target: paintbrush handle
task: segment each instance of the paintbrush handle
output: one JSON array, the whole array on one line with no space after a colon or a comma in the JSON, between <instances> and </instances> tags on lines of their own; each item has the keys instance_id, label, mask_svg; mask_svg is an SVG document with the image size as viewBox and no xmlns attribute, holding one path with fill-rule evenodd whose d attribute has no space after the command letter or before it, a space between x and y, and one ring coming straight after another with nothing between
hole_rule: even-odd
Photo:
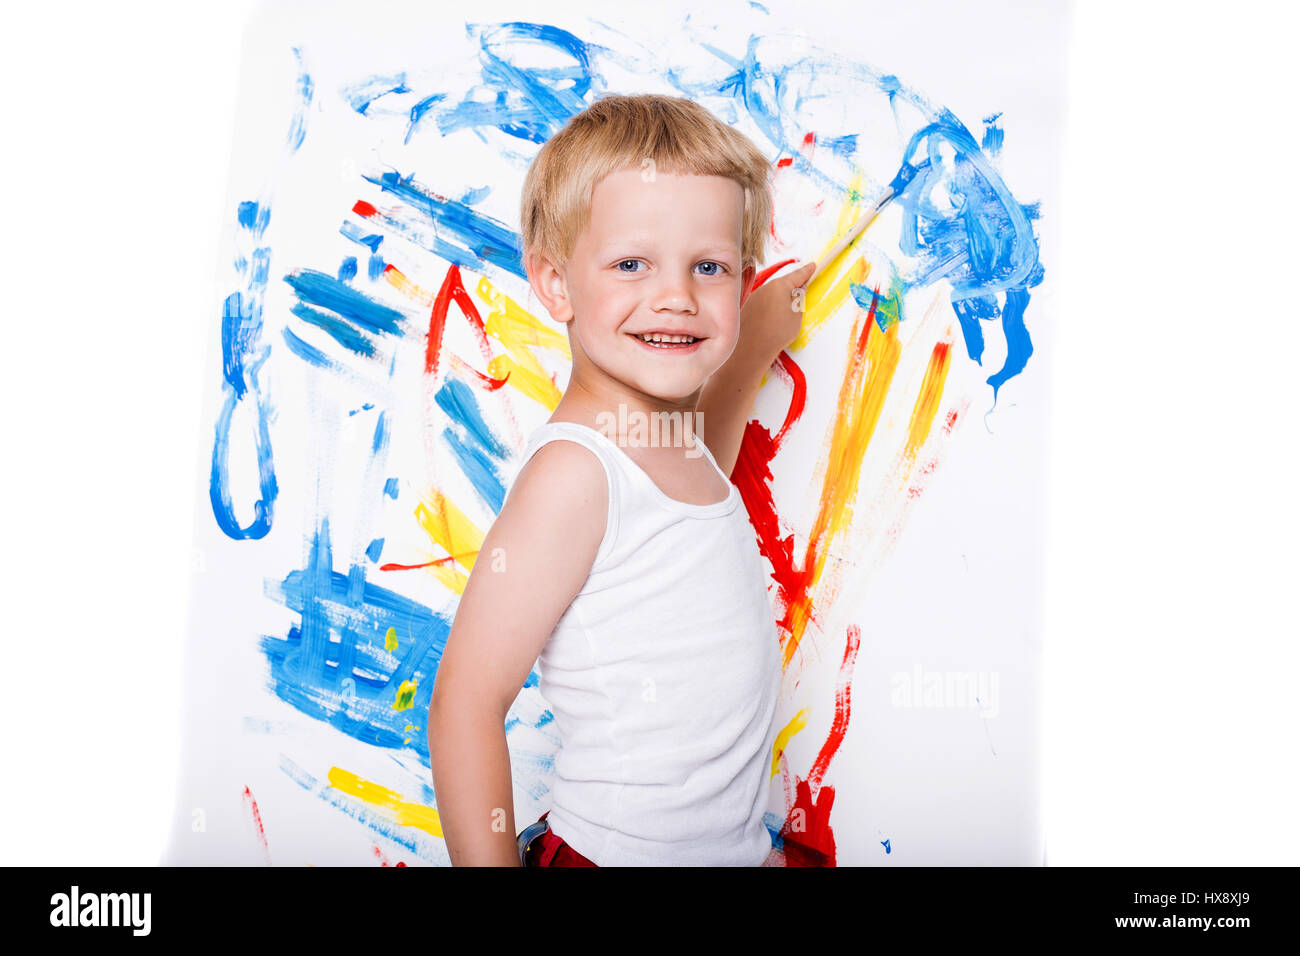
<instances>
[{"instance_id":1,"label":"paintbrush handle","mask_svg":"<svg viewBox=\"0 0 1300 956\"><path fill-rule=\"evenodd\" d=\"M873 206L865 212L853 226L832 248L825 256L818 260L817 265L813 274L808 280L809 284L854 241L876 217L894 195L894 189L887 187L885 191Z\"/></svg>"}]
</instances>

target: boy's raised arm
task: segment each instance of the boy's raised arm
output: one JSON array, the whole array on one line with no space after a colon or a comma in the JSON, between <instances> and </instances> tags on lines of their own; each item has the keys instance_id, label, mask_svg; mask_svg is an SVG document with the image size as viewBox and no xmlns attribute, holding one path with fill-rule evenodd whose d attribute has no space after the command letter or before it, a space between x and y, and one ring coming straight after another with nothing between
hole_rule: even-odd
<instances>
[{"instance_id":1,"label":"boy's raised arm","mask_svg":"<svg viewBox=\"0 0 1300 956\"><path fill-rule=\"evenodd\" d=\"M799 334L803 316L802 298L795 300L792 292L809 280L816 266L814 261L769 281L742 299L740 336L732 356L707 380L697 409L700 413L705 442L723 472L730 475L737 461L746 426L764 375L780 354Z\"/></svg>"},{"instance_id":2,"label":"boy's raised arm","mask_svg":"<svg viewBox=\"0 0 1300 956\"><path fill-rule=\"evenodd\" d=\"M430 755L439 817L452 865L519 865L509 757L504 728L506 715L555 626L586 580L605 531L608 502L607 480L602 466L589 449L558 439L539 448L519 473L498 516L484 540L460 602L437 673L428 720Z\"/></svg>"}]
</instances>

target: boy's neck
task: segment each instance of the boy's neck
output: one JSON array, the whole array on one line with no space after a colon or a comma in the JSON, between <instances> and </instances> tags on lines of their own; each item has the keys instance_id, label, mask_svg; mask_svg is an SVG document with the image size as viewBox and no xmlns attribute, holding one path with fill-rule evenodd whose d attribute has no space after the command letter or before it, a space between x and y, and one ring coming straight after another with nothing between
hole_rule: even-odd
<instances>
[{"instance_id":1,"label":"boy's neck","mask_svg":"<svg viewBox=\"0 0 1300 956\"><path fill-rule=\"evenodd\" d=\"M701 431L698 406L702 389L683 400L674 401L644 394L631 389L610 387L592 388L589 383L572 380L549 420L578 422L600 432L619 445L660 447L679 446L690 448L694 446L694 436Z\"/></svg>"}]
</instances>

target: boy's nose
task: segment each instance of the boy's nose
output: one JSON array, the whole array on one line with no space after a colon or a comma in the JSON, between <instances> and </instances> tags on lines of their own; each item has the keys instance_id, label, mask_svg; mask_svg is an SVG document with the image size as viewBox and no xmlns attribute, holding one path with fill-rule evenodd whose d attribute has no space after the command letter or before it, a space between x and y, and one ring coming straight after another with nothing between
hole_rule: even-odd
<instances>
[{"instance_id":1,"label":"boy's nose","mask_svg":"<svg viewBox=\"0 0 1300 956\"><path fill-rule=\"evenodd\" d=\"M696 303L690 280L674 274L670 276L666 275L662 277L653 294L653 307L657 310L666 310L692 313L696 312Z\"/></svg>"}]
</instances>

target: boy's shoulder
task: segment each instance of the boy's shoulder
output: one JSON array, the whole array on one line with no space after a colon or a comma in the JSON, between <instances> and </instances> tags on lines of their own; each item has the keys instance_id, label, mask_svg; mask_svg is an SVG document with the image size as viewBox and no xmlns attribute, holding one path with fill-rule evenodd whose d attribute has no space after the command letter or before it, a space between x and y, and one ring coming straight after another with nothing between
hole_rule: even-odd
<instances>
[{"instance_id":1,"label":"boy's shoulder","mask_svg":"<svg viewBox=\"0 0 1300 956\"><path fill-rule=\"evenodd\" d=\"M543 506L550 509L586 511L593 504L607 505L608 487L604 464L595 449L579 438L568 435L555 435L536 447L515 475L507 499L527 507Z\"/></svg>"},{"instance_id":2,"label":"boy's shoulder","mask_svg":"<svg viewBox=\"0 0 1300 956\"><path fill-rule=\"evenodd\" d=\"M571 440L553 440L535 449L519 470L483 546L504 547L512 554L519 548L526 566L535 561L552 578L570 574L575 594L592 567L609 528L609 491L603 465L591 449Z\"/></svg>"}]
</instances>

